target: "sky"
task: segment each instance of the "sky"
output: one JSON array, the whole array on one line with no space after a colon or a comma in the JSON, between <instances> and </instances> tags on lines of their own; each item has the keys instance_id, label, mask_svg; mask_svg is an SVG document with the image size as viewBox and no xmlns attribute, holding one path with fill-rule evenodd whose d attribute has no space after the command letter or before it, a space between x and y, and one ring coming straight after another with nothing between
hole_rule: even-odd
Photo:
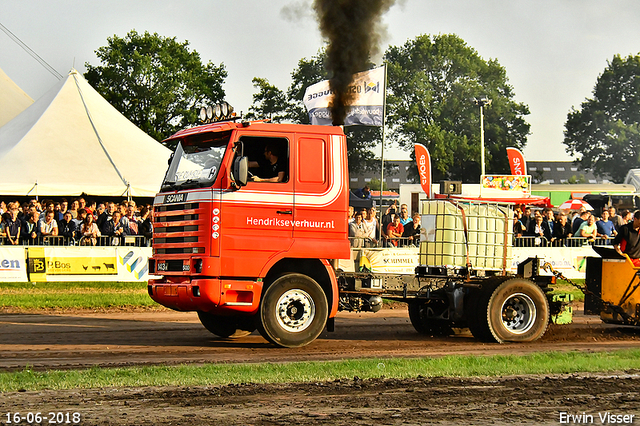
<instances>
[{"instance_id":1,"label":"sky","mask_svg":"<svg viewBox=\"0 0 640 426\"><path fill-rule=\"evenodd\" d=\"M517 101L528 105L532 113L525 118L532 127L524 153L528 161L568 161L572 159L564 150L563 131L568 112L591 96L596 81L614 55L637 55L640 51L640 2L635 0L424 0L398 0L381 19L387 32L380 51L391 45L399 46L422 34L457 34L485 60L496 59L505 69ZM223 63L228 73L224 86L227 101L238 111L248 111L255 90L251 81L253 77L263 77L284 91L291 83L291 74L300 59L313 57L324 44L311 9L311 0L151 0L0 0L0 22L56 70L65 77L73 67L84 74L86 63L100 65L94 51L107 44L107 38L116 35L123 38L131 30L154 33L181 41L188 40L191 48L200 53L203 62ZM28 54L4 32L0 32L0 68L32 98L37 99L55 85L58 79ZM387 159L408 159L408 153L391 148L384 154ZM381 58L373 58L380 65Z\"/></svg>"}]
</instances>

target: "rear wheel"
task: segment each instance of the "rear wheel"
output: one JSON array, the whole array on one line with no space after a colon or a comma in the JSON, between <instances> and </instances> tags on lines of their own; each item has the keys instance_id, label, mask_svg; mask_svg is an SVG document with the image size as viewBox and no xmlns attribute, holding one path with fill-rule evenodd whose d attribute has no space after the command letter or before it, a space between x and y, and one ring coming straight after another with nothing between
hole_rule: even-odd
<instances>
[{"instance_id":1,"label":"rear wheel","mask_svg":"<svg viewBox=\"0 0 640 426\"><path fill-rule=\"evenodd\" d=\"M543 336L548 326L549 320L549 308L548 301L543 291L534 283L526 279L515 278L503 282L497 285L488 286L476 301L475 311L472 315L475 319L474 328L470 327L474 336L482 340L492 340L500 343L507 342L532 342Z\"/></svg>"},{"instance_id":2,"label":"rear wheel","mask_svg":"<svg viewBox=\"0 0 640 426\"><path fill-rule=\"evenodd\" d=\"M220 337L227 338L237 338L246 336L252 333L256 328L254 318L249 316L228 316L216 315L208 312L198 311L198 316L203 326L212 333Z\"/></svg>"},{"instance_id":3,"label":"rear wheel","mask_svg":"<svg viewBox=\"0 0 640 426\"><path fill-rule=\"evenodd\" d=\"M433 336L448 336L454 334L454 332L449 321L443 319L433 318L434 314L443 310L441 309L447 309L447 306L439 306L442 305L419 301L412 301L408 303L409 318L413 326L418 333Z\"/></svg>"},{"instance_id":4,"label":"rear wheel","mask_svg":"<svg viewBox=\"0 0 640 426\"><path fill-rule=\"evenodd\" d=\"M326 296L323 290L316 281L302 274L287 274L277 279L267 288L263 294L259 312L258 328L263 337L275 344L284 347L300 347L308 344L317 338L325 327L328 315L328 305Z\"/></svg>"}]
</instances>

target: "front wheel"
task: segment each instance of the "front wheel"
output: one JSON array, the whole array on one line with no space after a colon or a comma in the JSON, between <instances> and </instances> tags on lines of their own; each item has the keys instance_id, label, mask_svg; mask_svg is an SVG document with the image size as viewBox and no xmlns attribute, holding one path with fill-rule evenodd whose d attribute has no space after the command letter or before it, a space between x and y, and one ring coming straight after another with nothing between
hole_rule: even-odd
<instances>
[{"instance_id":1,"label":"front wheel","mask_svg":"<svg viewBox=\"0 0 640 426\"><path fill-rule=\"evenodd\" d=\"M246 336L250 334L256 329L253 318L249 316L224 316L212 314L208 312L198 311L198 317L204 327L212 333L220 337L227 338L238 338Z\"/></svg>"},{"instance_id":2,"label":"front wheel","mask_svg":"<svg viewBox=\"0 0 640 426\"><path fill-rule=\"evenodd\" d=\"M534 283L528 280L517 278L508 280L495 287L487 293L488 298L480 298L481 302L486 300L486 308L480 307L477 311L484 313L483 318L478 318L481 324L486 327L487 333L482 333L500 343L507 342L532 342L542 337L546 331L549 323L549 308L548 301L543 291Z\"/></svg>"},{"instance_id":3,"label":"front wheel","mask_svg":"<svg viewBox=\"0 0 640 426\"><path fill-rule=\"evenodd\" d=\"M270 342L283 347L300 347L308 344L317 338L325 327L328 315L328 305L326 296L323 290L316 281L302 274L287 274L277 279L267 288L263 294L259 312L258 330Z\"/></svg>"}]
</instances>

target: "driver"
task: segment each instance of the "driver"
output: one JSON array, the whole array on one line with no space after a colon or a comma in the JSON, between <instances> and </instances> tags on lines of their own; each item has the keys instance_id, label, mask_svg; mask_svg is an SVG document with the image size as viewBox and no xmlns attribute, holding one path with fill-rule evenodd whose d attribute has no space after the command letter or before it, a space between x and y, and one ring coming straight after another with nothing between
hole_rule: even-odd
<instances>
[{"instance_id":1,"label":"driver","mask_svg":"<svg viewBox=\"0 0 640 426\"><path fill-rule=\"evenodd\" d=\"M264 154L266 162L261 164L256 161L249 161L249 168L259 168L258 176L252 176L252 181L263 182L285 182L287 171L285 161L281 161L274 146L268 143L265 147Z\"/></svg>"}]
</instances>

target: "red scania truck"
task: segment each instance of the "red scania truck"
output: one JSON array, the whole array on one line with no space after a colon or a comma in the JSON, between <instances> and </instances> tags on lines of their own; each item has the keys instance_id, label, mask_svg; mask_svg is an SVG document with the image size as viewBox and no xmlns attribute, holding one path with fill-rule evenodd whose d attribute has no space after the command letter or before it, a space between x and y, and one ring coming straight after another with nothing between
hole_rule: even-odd
<instances>
[{"instance_id":1,"label":"red scania truck","mask_svg":"<svg viewBox=\"0 0 640 426\"><path fill-rule=\"evenodd\" d=\"M506 206L463 205L444 200L428 202L422 209L424 234L419 249L391 248L402 256L415 256L421 265L407 273L372 271L371 259L384 253L351 250L348 235L347 209L349 196L346 139L341 127L226 121L199 126L180 131L165 141L176 146L159 195L154 200L154 236L150 272L160 278L148 282L148 293L156 302L179 311L197 311L202 324L217 336L230 337L246 335L257 329L268 341L283 347L303 346L316 339L325 328L332 332L337 310L379 310L383 297L408 303L411 322L419 333L450 333L452 327L469 327L476 338L497 341L532 341L545 334L550 314L557 310L547 295L553 277L538 274L537 258L521 264L517 275L508 274L512 211ZM252 175L260 171L249 167L266 159L272 164L274 151L285 177L278 182L254 181ZM383 264L403 263L399 259L383 260Z\"/></svg>"}]
</instances>

